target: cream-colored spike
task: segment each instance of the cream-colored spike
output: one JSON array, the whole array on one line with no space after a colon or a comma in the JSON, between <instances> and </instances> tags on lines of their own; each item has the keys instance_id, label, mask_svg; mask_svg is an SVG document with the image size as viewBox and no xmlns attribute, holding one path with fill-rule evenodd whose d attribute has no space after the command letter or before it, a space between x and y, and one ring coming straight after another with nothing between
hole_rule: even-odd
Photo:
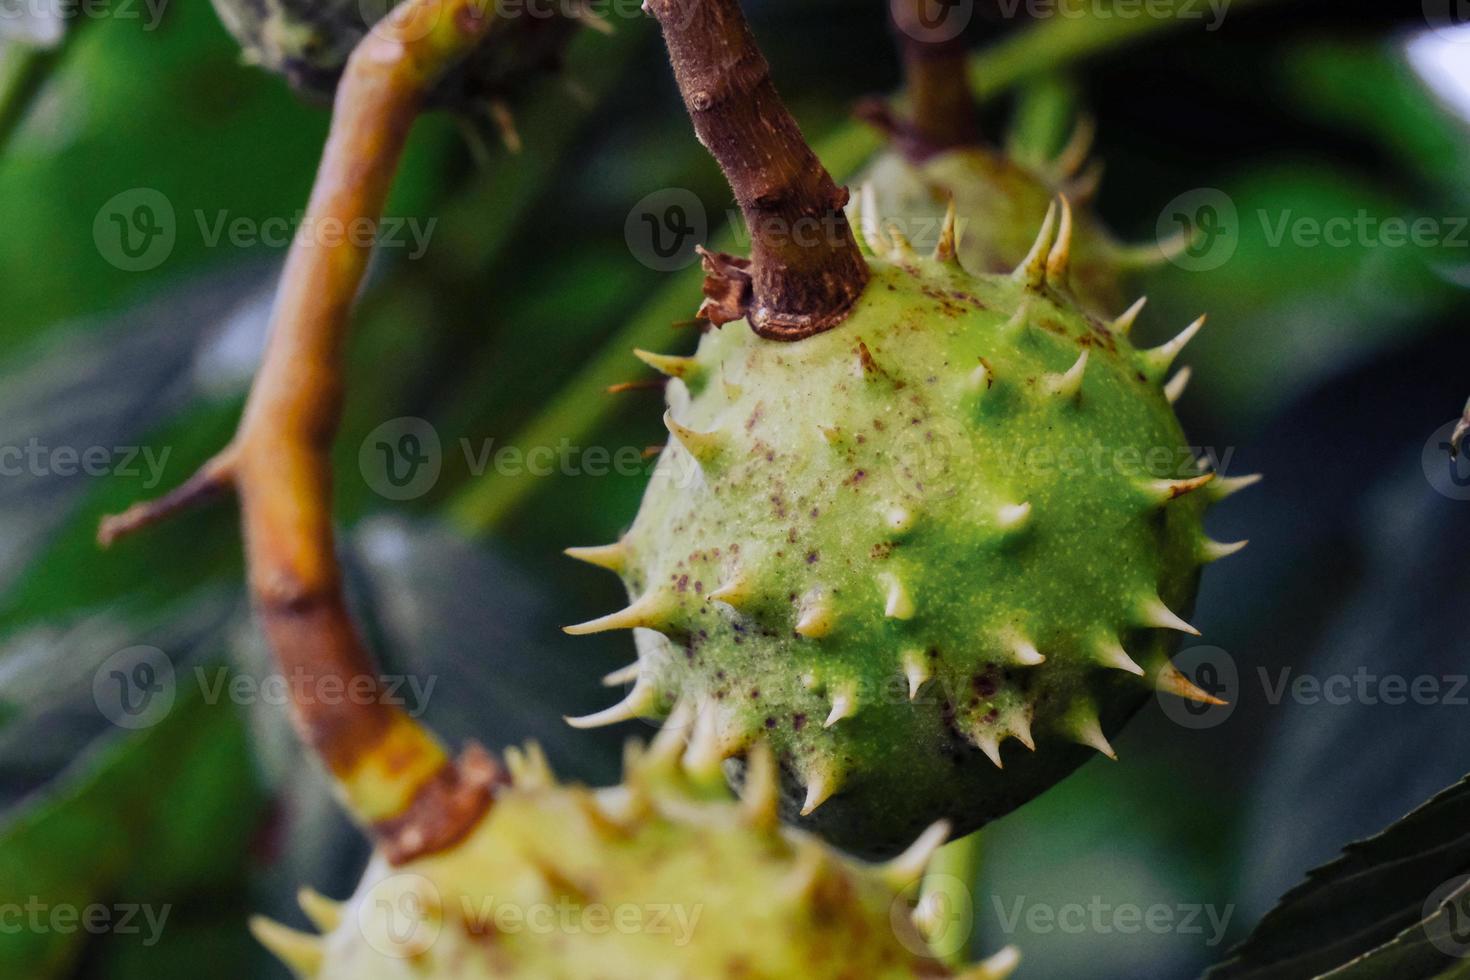
<instances>
[{"instance_id":1,"label":"cream-colored spike","mask_svg":"<svg viewBox=\"0 0 1470 980\"><path fill-rule=\"evenodd\" d=\"M1161 507L1178 498L1203 488L1215 479L1216 473L1208 472L1196 477L1176 480L1164 479L1153 479L1142 481L1138 488L1151 507Z\"/></svg>"},{"instance_id":2,"label":"cream-colored spike","mask_svg":"<svg viewBox=\"0 0 1470 980\"><path fill-rule=\"evenodd\" d=\"M741 791L741 811L748 826L771 831L779 824L779 777L772 749L767 742L757 742L747 755L744 784Z\"/></svg>"},{"instance_id":3,"label":"cream-colored spike","mask_svg":"<svg viewBox=\"0 0 1470 980\"><path fill-rule=\"evenodd\" d=\"M837 790L837 780L834 773L826 767L819 767L810 774L807 785L807 790L800 814L804 816L809 815L829 799Z\"/></svg>"},{"instance_id":4,"label":"cream-colored spike","mask_svg":"<svg viewBox=\"0 0 1470 980\"><path fill-rule=\"evenodd\" d=\"M1167 400L1171 405L1177 403L1186 389L1192 377L1192 370L1189 366L1185 366L1170 379L1164 386L1164 393Z\"/></svg>"},{"instance_id":5,"label":"cream-colored spike","mask_svg":"<svg viewBox=\"0 0 1470 980\"><path fill-rule=\"evenodd\" d=\"M1012 532L1022 529L1029 521L1033 507L1028 501L1016 504L1001 506L996 513L996 524L999 529L1006 532Z\"/></svg>"},{"instance_id":6,"label":"cream-colored spike","mask_svg":"<svg viewBox=\"0 0 1470 980\"><path fill-rule=\"evenodd\" d=\"M646 628L660 630L667 628L673 614L679 606L673 594L663 589L656 589L645 594L622 610L579 624L563 627L564 632L573 635L584 635L621 629Z\"/></svg>"},{"instance_id":7,"label":"cream-colored spike","mask_svg":"<svg viewBox=\"0 0 1470 980\"><path fill-rule=\"evenodd\" d=\"M801 607L797 622L794 629L798 635L809 638L819 638L827 636L834 626L835 616L831 601L825 592L817 591L808 594Z\"/></svg>"},{"instance_id":8,"label":"cream-colored spike","mask_svg":"<svg viewBox=\"0 0 1470 980\"><path fill-rule=\"evenodd\" d=\"M1144 372L1155 381L1162 380L1180 353L1205 324L1207 317L1202 315L1172 339L1157 347L1141 351L1139 355L1143 365Z\"/></svg>"},{"instance_id":9,"label":"cream-colored spike","mask_svg":"<svg viewBox=\"0 0 1470 980\"><path fill-rule=\"evenodd\" d=\"M1154 675L1154 685L1157 690L1167 693L1198 703L1222 707L1226 702L1204 691L1180 671L1171 663L1165 660Z\"/></svg>"},{"instance_id":10,"label":"cream-colored spike","mask_svg":"<svg viewBox=\"0 0 1470 980\"><path fill-rule=\"evenodd\" d=\"M1141 296L1129 307L1113 321L1110 328L1113 333L1125 337L1130 334L1139 316L1147 303L1147 296Z\"/></svg>"},{"instance_id":11,"label":"cream-colored spike","mask_svg":"<svg viewBox=\"0 0 1470 980\"><path fill-rule=\"evenodd\" d=\"M909 590L903 580L896 573L885 573L879 578L885 592L884 616L889 619L906 620L912 619L916 611L915 603Z\"/></svg>"},{"instance_id":12,"label":"cream-colored spike","mask_svg":"<svg viewBox=\"0 0 1470 980\"><path fill-rule=\"evenodd\" d=\"M1067 717L1066 730L1068 736L1078 743L1092 747L1110 759L1116 761L1117 755L1103 733L1096 710L1091 705L1083 704L1074 708Z\"/></svg>"},{"instance_id":13,"label":"cream-colored spike","mask_svg":"<svg viewBox=\"0 0 1470 980\"><path fill-rule=\"evenodd\" d=\"M606 687L616 687L636 680L639 676L641 665L638 660L617 670L604 675L600 682Z\"/></svg>"},{"instance_id":14,"label":"cream-colored spike","mask_svg":"<svg viewBox=\"0 0 1470 980\"><path fill-rule=\"evenodd\" d=\"M1188 228L1160 240L1132 246L1115 247L1112 251L1112 258L1119 269L1130 272L1142 271L1159 267L1182 255L1194 243L1198 228Z\"/></svg>"},{"instance_id":15,"label":"cream-colored spike","mask_svg":"<svg viewBox=\"0 0 1470 980\"><path fill-rule=\"evenodd\" d=\"M1043 379L1043 390L1052 397L1064 401L1072 401L1079 398L1089 356L1088 350L1084 349L1075 362L1065 373L1048 374Z\"/></svg>"},{"instance_id":16,"label":"cream-colored spike","mask_svg":"<svg viewBox=\"0 0 1470 980\"><path fill-rule=\"evenodd\" d=\"M324 934L334 932L341 923L343 903L330 899L308 886L302 886L297 893L297 902L303 912L316 928Z\"/></svg>"},{"instance_id":17,"label":"cream-colored spike","mask_svg":"<svg viewBox=\"0 0 1470 980\"><path fill-rule=\"evenodd\" d=\"M1012 657L1012 662L1019 666L1037 666L1045 662L1046 658L1029 639L1019 633L1011 633L1005 639L1005 646L1007 651Z\"/></svg>"},{"instance_id":18,"label":"cream-colored spike","mask_svg":"<svg viewBox=\"0 0 1470 980\"><path fill-rule=\"evenodd\" d=\"M1092 117L1084 114L1079 117L1066 144L1047 167L1059 179L1069 178L1086 164L1096 136L1096 124Z\"/></svg>"},{"instance_id":19,"label":"cream-colored spike","mask_svg":"<svg viewBox=\"0 0 1470 980\"><path fill-rule=\"evenodd\" d=\"M646 756L645 748L643 742L637 738L624 739L622 756L623 772L628 773L634 773L642 764Z\"/></svg>"},{"instance_id":20,"label":"cream-colored spike","mask_svg":"<svg viewBox=\"0 0 1470 980\"><path fill-rule=\"evenodd\" d=\"M943 930L948 920L945 897L941 892L932 892L928 894L921 894L910 915L911 922L925 940L932 943Z\"/></svg>"},{"instance_id":21,"label":"cream-colored spike","mask_svg":"<svg viewBox=\"0 0 1470 980\"><path fill-rule=\"evenodd\" d=\"M935 260L942 263L959 267L958 250L959 239L957 206L954 198L951 194L947 207L939 239L933 254Z\"/></svg>"},{"instance_id":22,"label":"cream-colored spike","mask_svg":"<svg viewBox=\"0 0 1470 980\"><path fill-rule=\"evenodd\" d=\"M683 766L690 775L702 779L711 778L719 774L725 755L722 746L718 713L712 701L704 704L694 721L693 730L683 757Z\"/></svg>"},{"instance_id":23,"label":"cream-colored spike","mask_svg":"<svg viewBox=\"0 0 1470 980\"><path fill-rule=\"evenodd\" d=\"M1010 733L1029 750L1035 752L1036 746L1032 731L1032 721L1030 716L1023 712L1019 712L1008 722L1010 729Z\"/></svg>"},{"instance_id":24,"label":"cream-colored spike","mask_svg":"<svg viewBox=\"0 0 1470 980\"><path fill-rule=\"evenodd\" d=\"M1106 171L1105 163L1101 160L1094 160L1080 173L1067 182L1066 190L1073 201L1080 205L1085 205L1094 200Z\"/></svg>"},{"instance_id":25,"label":"cream-colored spike","mask_svg":"<svg viewBox=\"0 0 1470 980\"><path fill-rule=\"evenodd\" d=\"M966 386L971 393L982 393L990 388L994 382L994 375L986 362L982 361L970 372L966 380Z\"/></svg>"},{"instance_id":26,"label":"cream-colored spike","mask_svg":"<svg viewBox=\"0 0 1470 980\"><path fill-rule=\"evenodd\" d=\"M1018 967L1021 960L1020 950L1015 945L1008 945L986 959L964 970L956 976L956 980L1008 980Z\"/></svg>"},{"instance_id":27,"label":"cream-colored spike","mask_svg":"<svg viewBox=\"0 0 1470 980\"><path fill-rule=\"evenodd\" d=\"M884 517L884 522L891 531L901 534L912 529L916 520L916 516L912 509L901 505L892 505L887 508Z\"/></svg>"},{"instance_id":28,"label":"cream-colored spike","mask_svg":"<svg viewBox=\"0 0 1470 980\"><path fill-rule=\"evenodd\" d=\"M856 688L853 684L843 684L835 687L832 694L831 710L823 723L823 728L831 728L839 722L856 714L858 707Z\"/></svg>"},{"instance_id":29,"label":"cream-colored spike","mask_svg":"<svg viewBox=\"0 0 1470 980\"><path fill-rule=\"evenodd\" d=\"M818 841L810 837L803 837L797 839L795 856L791 868L783 877L777 888L779 895L792 904L803 905L815 894L830 866L829 850Z\"/></svg>"},{"instance_id":30,"label":"cream-colored spike","mask_svg":"<svg viewBox=\"0 0 1470 980\"><path fill-rule=\"evenodd\" d=\"M514 785L518 788L533 789L549 788L556 785L556 780L546 756L539 743L533 741L526 743L525 747L511 746L506 747L503 754Z\"/></svg>"},{"instance_id":31,"label":"cream-colored spike","mask_svg":"<svg viewBox=\"0 0 1470 980\"><path fill-rule=\"evenodd\" d=\"M1208 498L1212 501L1217 502L1258 483L1263 479L1263 475L1258 473L1235 477L1222 477L1214 481L1207 492Z\"/></svg>"},{"instance_id":32,"label":"cream-colored spike","mask_svg":"<svg viewBox=\"0 0 1470 980\"><path fill-rule=\"evenodd\" d=\"M941 819L932 824L911 844L901 853L875 868L878 874L894 891L902 891L922 878L936 853L948 840L952 827L948 820Z\"/></svg>"},{"instance_id":33,"label":"cream-colored spike","mask_svg":"<svg viewBox=\"0 0 1470 980\"><path fill-rule=\"evenodd\" d=\"M662 769L674 766L682 755L687 742L689 729L695 718L697 706L689 697L679 700L642 756L636 767L631 764L625 764L625 772L632 774L638 769Z\"/></svg>"},{"instance_id":34,"label":"cream-colored spike","mask_svg":"<svg viewBox=\"0 0 1470 980\"><path fill-rule=\"evenodd\" d=\"M590 729L607 726L634 719L648 715L658 702L658 693L653 684L639 681L622 701L608 708L585 716L577 717L564 716L566 723L577 729Z\"/></svg>"},{"instance_id":35,"label":"cream-colored spike","mask_svg":"<svg viewBox=\"0 0 1470 980\"><path fill-rule=\"evenodd\" d=\"M755 591L749 576L744 571L736 571L730 578L706 596L707 601L719 601L738 610L745 610L755 598Z\"/></svg>"},{"instance_id":36,"label":"cream-colored spike","mask_svg":"<svg viewBox=\"0 0 1470 980\"><path fill-rule=\"evenodd\" d=\"M1170 629L1196 636L1200 635L1200 631L1170 610L1159 596L1150 596L1140 605L1138 614L1140 621L1139 625L1154 628Z\"/></svg>"},{"instance_id":37,"label":"cream-colored spike","mask_svg":"<svg viewBox=\"0 0 1470 980\"><path fill-rule=\"evenodd\" d=\"M929 664L929 659L923 650L908 650L902 657L902 669L908 684L908 696L910 700L914 700L922 686L933 677Z\"/></svg>"},{"instance_id":38,"label":"cream-colored spike","mask_svg":"<svg viewBox=\"0 0 1470 980\"><path fill-rule=\"evenodd\" d=\"M564 550L564 554L576 560L604 568L619 574L625 570L628 557L627 547L621 540L610 545L582 547L572 547Z\"/></svg>"},{"instance_id":39,"label":"cream-colored spike","mask_svg":"<svg viewBox=\"0 0 1470 980\"><path fill-rule=\"evenodd\" d=\"M885 226L889 238L893 245L890 256L901 262L914 262L918 257L909 240L900 228L894 222L888 222Z\"/></svg>"},{"instance_id":40,"label":"cream-colored spike","mask_svg":"<svg viewBox=\"0 0 1470 980\"><path fill-rule=\"evenodd\" d=\"M888 240L882 228L882 221L877 204L875 189L871 183L865 183L860 190L860 229L865 243L872 254L876 256L888 256L894 248Z\"/></svg>"},{"instance_id":41,"label":"cream-colored spike","mask_svg":"<svg viewBox=\"0 0 1470 980\"><path fill-rule=\"evenodd\" d=\"M1117 638L1110 636L1098 643L1094 649L1097 662L1106 667L1125 671L1142 677L1145 673L1144 669L1130 656Z\"/></svg>"},{"instance_id":42,"label":"cream-colored spike","mask_svg":"<svg viewBox=\"0 0 1470 980\"><path fill-rule=\"evenodd\" d=\"M703 368L695 357L658 354L634 347L633 353L638 359L663 375L690 382L702 374Z\"/></svg>"},{"instance_id":43,"label":"cream-colored spike","mask_svg":"<svg viewBox=\"0 0 1470 980\"><path fill-rule=\"evenodd\" d=\"M620 785L595 789L574 788L569 800L581 813L594 832L605 840L621 840L627 837L634 822L646 812L647 797L626 785Z\"/></svg>"},{"instance_id":44,"label":"cream-colored spike","mask_svg":"<svg viewBox=\"0 0 1470 980\"><path fill-rule=\"evenodd\" d=\"M324 959L324 946L320 938L287 927L262 916L252 916L248 921L249 930L263 946L285 964L298 980L308 980L320 972Z\"/></svg>"},{"instance_id":45,"label":"cream-colored spike","mask_svg":"<svg viewBox=\"0 0 1470 980\"><path fill-rule=\"evenodd\" d=\"M1216 561L1233 555L1244 549L1249 544L1248 540L1243 540L1232 542L1220 542L1206 538L1201 540L1200 551L1201 562L1207 563Z\"/></svg>"},{"instance_id":46,"label":"cream-colored spike","mask_svg":"<svg viewBox=\"0 0 1470 980\"><path fill-rule=\"evenodd\" d=\"M1054 200L1049 206L1038 235L1030 251L1014 271L1012 275L1015 280L1024 283L1031 289L1040 289L1046 281L1048 256L1056 240L1057 205Z\"/></svg>"},{"instance_id":47,"label":"cream-colored spike","mask_svg":"<svg viewBox=\"0 0 1470 980\"><path fill-rule=\"evenodd\" d=\"M993 735L984 735L973 732L967 736L968 741L983 752L998 769L1004 769L1000 751L999 740Z\"/></svg>"},{"instance_id":48,"label":"cream-colored spike","mask_svg":"<svg viewBox=\"0 0 1470 980\"><path fill-rule=\"evenodd\" d=\"M702 464L712 463L722 450L724 439L716 432L699 432L676 421L669 410L662 416L665 427L696 460Z\"/></svg>"},{"instance_id":49,"label":"cream-colored spike","mask_svg":"<svg viewBox=\"0 0 1470 980\"><path fill-rule=\"evenodd\" d=\"M486 108L492 121L496 127L504 145L510 154L519 154L523 149L524 144L520 135L513 110L507 102L497 99L489 102Z\"/></svg>"},{"instance_id":50,"label":"cream-colored spike","mask_svg":"<svg viewBox=\"0 0 1470 980\"><path fill-rule=\"evenodd\" d=\"M1025 338L1030 326L1031 296L1027 293L1019 303L1003 328L1002 335L1012 342L1018 343Z\"/></svg>"},{"instance_id":51,"label":"cream-colored spike","mask_svg":"<svg viewBox=\"0 0 1470 980\"><path fill-rule=\"evenodd\" d=\"M1071 205L1066 195L1062 194L1057 196L1060 202L1060 222L1056 240L1048 254L1046 266L1046 278L1051 285L1059 288L1067 285L1070 269L1071 253L1073 234L1073 215Z\"/></svg>"}]
</instances>

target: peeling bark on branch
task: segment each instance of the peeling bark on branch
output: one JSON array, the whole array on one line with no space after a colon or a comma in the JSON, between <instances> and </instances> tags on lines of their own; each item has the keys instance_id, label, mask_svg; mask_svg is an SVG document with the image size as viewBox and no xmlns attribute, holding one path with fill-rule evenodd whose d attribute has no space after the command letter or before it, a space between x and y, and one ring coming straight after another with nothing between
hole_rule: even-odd
<instances>
[{"instance_id":1,"label":"peeling bark on branch","mask_svg":"<svg viewBox=\"0 0 1470 980\"><path fill-rule=\"evenodd\" d=\"M744 313L758 334L777 340L796 340L830 329L845 319L868 281L868 271L842 209L848 198L816 158L775 90L767 63L745 21L738 0L647 0L645 6L660 22L678 85L698 136L725 173L750 231L752 243ZM706 288L725 298L739 292L723 280Z\"/></svg>"}]
</instances>

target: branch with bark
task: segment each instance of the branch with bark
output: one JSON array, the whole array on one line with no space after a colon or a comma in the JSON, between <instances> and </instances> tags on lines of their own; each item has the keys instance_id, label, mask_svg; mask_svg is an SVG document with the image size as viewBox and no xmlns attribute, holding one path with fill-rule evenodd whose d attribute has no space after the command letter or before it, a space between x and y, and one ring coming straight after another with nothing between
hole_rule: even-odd
<instances>
[{"instance_id":1,"label":"branch with bark","mask_svg":"<svg viewBox=\"0 0 1470 980\"><path fill-rule=\"evenodd\" d=\"M813 153L775 89L770 70L736 0L647 0L645 7L660 23L677 83L699 139L721 167L741 209L752 239L749 261L723 256L706 256L706 301L699 314L719 326L745 315L756 333L775 340L799 340L841 324L868 283L868 270L843 211L848 198Z\"/></svg>"},{"instance_id":2,"label":"branch with bark","mask_svg":"<svg viewBox=\"0 0 1470 980\"><path fill-rule=\"evenodd\" d=\"M455 762L430 733L384 696L377 668L346 608L332 525L330 451L341 415L344 345L354 301L370 259L372 235L313 241L303 233L292 243L273 310L270 338L235 438L193 477L167 495L103 520L97 536L103 546L187 508L233 491L239 497L251 595L281 671L319 683L329 678L352 698L301 697L293 706L293 722L336 780L346 804L394 862L450 846L472 827L487 808L501 771L487 752L472 746ZM379 221L411 128L435 82L487 36L497 19L493 0L409 0L394 9L356 47L337 93L331 129L302 228Z\"/></svg>"}]
</instances>

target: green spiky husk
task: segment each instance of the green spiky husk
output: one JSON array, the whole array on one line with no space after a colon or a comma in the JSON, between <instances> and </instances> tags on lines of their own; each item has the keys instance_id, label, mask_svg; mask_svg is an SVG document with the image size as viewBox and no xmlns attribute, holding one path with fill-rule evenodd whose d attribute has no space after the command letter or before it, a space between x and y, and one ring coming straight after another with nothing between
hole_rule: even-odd
<instances>
[{"instance_id":1,"label":"green spiky husk","mask_svg":"<svg viewBox=\"0 0 1470 980\"><path fill-rule=\"evenodd\" d=\"M896 149L882 153L871 162L853 184L872 186L877 213L898 222L920 252L933 250L949 200L954 200L961 224L960 257L966 268L974 272L1006 273L1020 263L1033 243L1034 229L1059 191L1074 197L1075 227L1071 275L1072 292L1087 309L1100 312L1119 309L1125 298L1120 289L1126 278L1121 248L1081 200L1091 194L1082 179L1063 172L1044 174L1020 164L1004 154L979 145L940 152L917 162Z\"/></svg>"},{"instance_id":2,"label":"green spiky husk","mask_svg":"<svg viewBox=\"0 0 1470 980\"><path fill-rule=\"evenodd\" d=\"M241 47L246 60L285 77L299 93L322 101L331 98L351 53L372 26L369 15L382 13L401 0L372 3L362 0L212 0L219 18ZM434 89L435 102L464 110L489 101L511 98L533 76L559 69L564 49L578 29L577 21L563 16L504 15L475 55L446 76Z\"/></svg>"},{"instance_id":3,"label":"green spiky husk","mask_svg":"<svg viewBox=\"0 0 1470 980\"><path fill-rule=\"evenodd\" d=\"M912 887L943 831L916 845L910 859L885 868L863 865L833 851L815 837L778 825L772 761L764 756L763 789L751 788L743 802L732 801L717 770L694 777L679 765L680 746L665 739L644 755L632 753L624 785L600 790L557 783L536 747L507 753L514 776L470 834L451 849L395 867L376 856L354 895L342 905L305 892L302 905L325 934L320 937L291 932L262 919L253 923L256 935L302 976L330 980L392 980L502 977L529 980L677 980L706 977L914 980L952 976L928 951L909 915ZM979 968L968 976L996 979L1010 969Z\"/></svg>"},{"instance_id":4,"label":"green spiky husk","mask_svg":"<svg viewBox=\"0 0 1470 980\"><path fill-rule=\"evenodd\" d=\"M1158 481L1200 476L1161 384L1167 366L1052 287L911 256L871 260L872 280L853 314L838 328L793 344L766 341L735 325L704 336L695 359L670 368L669 412L676 425L635 521L615 553L634 604L598 628L634 625L640 660L630 707L655 716L679 701L697 703L709 730L694 737L738 769L740 755L759 739L771 742L781 759L789 816L795 818L813 784L835 792L800 821L855 854L889 854L935 818L948 817L962 834L1030 800L1080 764L1138 708L1168 661L1173 633L1152 627L1151 603L1187 615L1208 548L1201 527L1205 494L1160 494ZM1121 644L1147 675L1143 679L1107 663L1109 644ZM1067 392L1066 373L1087 353L1079 391ZM1023 643L1045 655L1045 664L1027 666ZM801 628L814 611L825 612L826 628ZM910 700L910 673L925 678ZM709 596L734 583L728 601Z\"/></svg>"}]
</instances>

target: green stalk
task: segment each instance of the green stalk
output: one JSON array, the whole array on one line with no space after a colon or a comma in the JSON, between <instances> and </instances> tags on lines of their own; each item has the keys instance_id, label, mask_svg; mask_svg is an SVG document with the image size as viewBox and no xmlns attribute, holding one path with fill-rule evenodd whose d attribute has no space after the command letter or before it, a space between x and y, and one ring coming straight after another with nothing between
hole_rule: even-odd
<instances>
[{"instance_id":1,"label":"green stalk","mask_svg":"<svg viewBox=\"0 0 1470 980\"><path fill-rule=\"evenodd\" d=\"M957 971L969 965L973 957L976 921L974 896L982 855L979 832L951 842L938 851L926 872L920 887L919 903L921 907L931 902L936 911L937 930L929 936L930 944L944 963Z\"/></svg>"}]
</instances>

